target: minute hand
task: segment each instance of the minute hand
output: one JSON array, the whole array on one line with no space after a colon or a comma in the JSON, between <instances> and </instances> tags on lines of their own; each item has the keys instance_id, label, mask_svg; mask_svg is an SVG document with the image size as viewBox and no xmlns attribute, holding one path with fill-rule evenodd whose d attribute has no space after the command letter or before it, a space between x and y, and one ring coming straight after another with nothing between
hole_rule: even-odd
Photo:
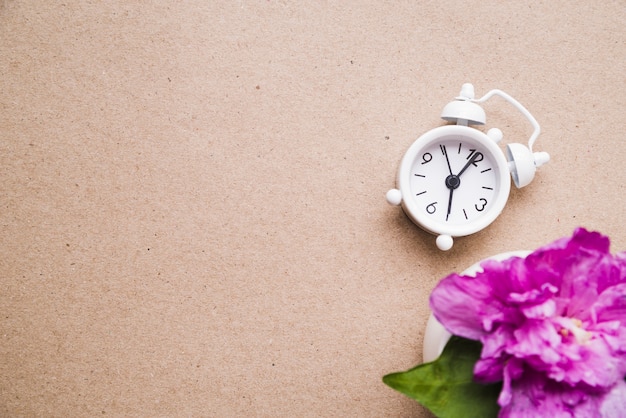
<instances>
[{"instance_id":1,"label":"minute hand","mask_svg":"<svg viewBox=\"0 0 626 418\"><path fill-rule=\"evenodd\" d=\"M456 176L459 177L460 177L465 170L472 164L473 164L476 159L480 156L482 156L482 154L477 152L478 153L475 153Z\"/></svg>"}]
</instances>

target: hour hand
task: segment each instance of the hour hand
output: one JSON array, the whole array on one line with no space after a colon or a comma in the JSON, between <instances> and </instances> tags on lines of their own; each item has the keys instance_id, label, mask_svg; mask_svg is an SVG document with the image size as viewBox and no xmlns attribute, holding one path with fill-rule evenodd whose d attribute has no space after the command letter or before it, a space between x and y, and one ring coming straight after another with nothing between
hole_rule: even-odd
<instances>
[{"instance_id":1,"label":"hour hand","mask_svg":"<svg viewBox=\"0 0 626 418\"><path fill-rule=\"evenodd\" d=\"M478 152L475 152L470 159L456 176L459 177L460 177L463 172L480 157L482 157L482 154Z\"/></svg>"}]
</instances>

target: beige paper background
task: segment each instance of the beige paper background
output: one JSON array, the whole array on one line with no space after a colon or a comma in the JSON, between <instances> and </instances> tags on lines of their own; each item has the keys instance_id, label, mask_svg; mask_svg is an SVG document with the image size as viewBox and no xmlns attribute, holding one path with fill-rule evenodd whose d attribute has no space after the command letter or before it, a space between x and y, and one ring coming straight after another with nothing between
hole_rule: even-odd
<instances>
[{"instance_id":1,"label":"beige paper background","mask_svg":"<svg viewBox=\"0 0 626 418\"><path fill-rule=\"evenodd\" d=\"M3 0L0 4L0 416L428 417L418 404L384 386L381 376L419 363L430 292L439 279L498 252L533 248L570 233L579 225L611 235L614 251L626 250L625 208L626 5L623 1L467 2L458 1L384 2L362 1L326 2L248 1L52 2ZM438 113L466 81L474 83L478 95L498 87L520 100L543 126L535 149L548 151L553 157L527 189L513 190L506 210L487 230L457 241L451 253L438 252L433 240L383 199L394 183L398 162L409 145L422 133L441 124ZM487 102L488 127L501 127L507 141L525 142L532 131L524 118L502 100Z\"/></svg>"}]
</instances>

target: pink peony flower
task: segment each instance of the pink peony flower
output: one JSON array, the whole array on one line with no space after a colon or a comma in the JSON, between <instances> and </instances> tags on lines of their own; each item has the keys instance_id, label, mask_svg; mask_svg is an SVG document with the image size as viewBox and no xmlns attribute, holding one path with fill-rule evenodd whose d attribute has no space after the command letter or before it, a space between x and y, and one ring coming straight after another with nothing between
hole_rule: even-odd
<instances>
[{"instance_id":1,"label":"pink peony flower","mask_svg":"<svg viewBox=\"0 0 626 418\"><path fill-rule=\"evenodd\" d=\"M503 382L503 388L498 399L501 417L609 417L626 416L626 267L626 253L611 255L609 251L609 239L597 233L578 228L571 238L563 238L535 251L524 258L513 258L503 261L486 261L481 265L483 269L475 278L453 274L443 279L431 294L430 304L436 318L452 334L483 342L481 356L474 368L475 380L485 383Z\"/></svg>"}]
</instances>

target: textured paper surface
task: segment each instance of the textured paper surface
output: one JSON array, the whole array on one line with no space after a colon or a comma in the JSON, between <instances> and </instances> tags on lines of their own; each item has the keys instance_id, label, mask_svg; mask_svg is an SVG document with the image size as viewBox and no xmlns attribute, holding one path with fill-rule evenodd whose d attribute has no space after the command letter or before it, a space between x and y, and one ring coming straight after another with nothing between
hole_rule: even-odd
<instances>
[{"instance_id":1,"label":"textured paper surface","mask_svg":"<svg viewBox=\"0 0 626 418\"><path fill-rule=\"evenodd\" d=\"M611 235L614 250L626 250L626 228L624 224L626 93L625 5L622 1L478 2L304 2L266 1L52 2L0 1L0 173L2 180L0 222L0 416L90 416L429 417L419 405L383 385L381 376L419 363L430 290L440 278L500 252L533 248L568 234L579 224ZM549 152L553 159L527 188L513 191L502 216L485 231L457 241L451 253L438 252L433 240L383 199L393 186L400 157L420 134L440 124L439 112L470 81L479 95L498 87L515 97L533 113L543 128L535 149ZM486 104L487 127L500 127L507 141L526 142L532 130L526 120L504 101L495 98Z\"/></svg>"}]
</instances>

